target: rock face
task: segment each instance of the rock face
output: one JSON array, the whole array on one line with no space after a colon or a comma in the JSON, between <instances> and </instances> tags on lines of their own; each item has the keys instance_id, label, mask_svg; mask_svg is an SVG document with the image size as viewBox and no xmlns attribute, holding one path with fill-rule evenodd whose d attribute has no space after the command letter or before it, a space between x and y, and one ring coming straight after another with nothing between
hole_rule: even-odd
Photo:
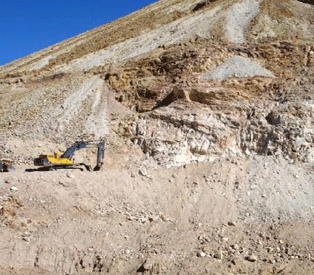
<instances>
[{"instance_id":1,"label":"rock face","mask_svg":"<svg viewBox=\"0 0 314 275\"><path fill-rule=\"evenodd\" d=\"M314 127L314 7L295 0L181 0L162 0L130 15L1 67L0 76L0 158L11 158L17 166L17 172L6 177L0 185L0 233L5 241L0 245L0 264L8 274L61 274L109 273L114 274L140 273L147 274L202 274L211 272L217 274L268 274L286 272L293 274L309 274L313 269L313 202ZM76 140L100 139L107 139L105 170L89 175L80 172L22 173L22 168L29 168L37 155L65 149ZM75 156L79 162L92 161L96 152L86 150Z\"/></svg>"}]
</instances>

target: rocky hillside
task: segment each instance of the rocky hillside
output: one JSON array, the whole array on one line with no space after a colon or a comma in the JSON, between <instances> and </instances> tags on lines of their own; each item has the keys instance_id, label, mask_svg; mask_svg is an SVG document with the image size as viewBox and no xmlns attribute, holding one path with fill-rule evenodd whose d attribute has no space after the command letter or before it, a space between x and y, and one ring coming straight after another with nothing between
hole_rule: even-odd
<instances>
[{"instance_id":1,"label":"rocky hillside","mask_svg":"<svg viewBox=\"0 0 314 275\"><path fill-rule=\"evenodd\" d=\"M294 0L162 0L125 17L0 67L0 158L12 158L18 171L0 181L0 224L6 237L16 236L16 241L4 241L4 247L19 247L0 258L0 267L4 265L7 274L19 274L24 267L31 273L43 270L60 274L111 273L173 274L177 273L208 274L309 274L313 269L313 214L314 114L314 6ZM74 141L105 138L107 142L105 170L90 176L80 173L55 172L23 174L23 169L32 167L34 156L64 149ZM73 228L79 228L81 241L75 247L70 245L74 237ZM92 150L81 156L84 161L94 158ZM83 232L88 232L96 238L87 239ZM99 236L104 242L93 246Z\"/></svg>"},{"instance_id":2,"label":"rocky hillside","mask_svg":"<svg viewBox=\"0 0 314 275\"><path fill-rule=\"evenodd\" d=\"M237 156L253 154L273 155L282 153L290 161L312 162L314 157L313 140L313 119L314 11L313 6L292 0L270 1L249 0L245 1L171 1L158 2L128 16L53 46L0 68L1 102L0 110L1 116L0 126L3 134L2 144L5 149L5 141L12 135L27 139L47 140L60 143L68 143L79 137L106 136L114 142L139 145L147 156L148 166L157 164L176 166L196 160L209 160L219 156Z\"/></svg>"}]
</instances>

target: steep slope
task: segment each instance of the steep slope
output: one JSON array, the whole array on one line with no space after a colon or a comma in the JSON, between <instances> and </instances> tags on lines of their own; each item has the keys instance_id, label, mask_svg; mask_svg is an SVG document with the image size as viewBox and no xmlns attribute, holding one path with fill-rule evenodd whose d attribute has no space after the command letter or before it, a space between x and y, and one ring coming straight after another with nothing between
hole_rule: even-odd
<instances>
[{"instance_id":1,"label":"steep slope","mask_svg":"<svg viewBox=\"0 0 314 275\"><path fill-rule=\"evenodd\" d=\"M94 66L106 63L116 62L154 50L161 46L203 38L214 41L221 41L235 43L258 42L264 39L287 40L298 42L313 42L313 8L309 5L292 0L278 1L259 1L255 0L239 1L203 1L189 0L184 2L176 0L160 1L130 15L63 42L18 61L3 67L0 72L13 74L20 71L39 70L46 70L69 63L67 67L71 69L71 61L77 60L73 65L80 63L93 63L86 68L90 69ZM101 58L98 63L92 62L92 60Z\"/></svg>"}]
</instances>

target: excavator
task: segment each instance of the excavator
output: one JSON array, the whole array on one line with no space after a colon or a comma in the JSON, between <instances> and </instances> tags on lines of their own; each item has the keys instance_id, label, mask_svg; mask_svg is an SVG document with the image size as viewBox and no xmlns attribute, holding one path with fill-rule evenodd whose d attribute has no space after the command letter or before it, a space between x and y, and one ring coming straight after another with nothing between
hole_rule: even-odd
<instances>
[{"instance_id":1,"label":"excavator","mask_svg":"<svg viewBox=\"0 0 314 275\"><path fill-rule=\"evenodd\" d=\"M68 148L64 153L59 152L51 155L40 155L39 157L34 159L34 166L40 166L45 169L49 170L54 169L69 168L77 166L85 166L88 171L92 170L92 167L83 163L74 163L73 157L75 152L80 149L98 147L97 154L97 161L96 165L93 170L94 171L99 171L103 163L104 154L105 148L105 143L104 139L99 141L78 141Z\"/></svg>"}]
</instances>

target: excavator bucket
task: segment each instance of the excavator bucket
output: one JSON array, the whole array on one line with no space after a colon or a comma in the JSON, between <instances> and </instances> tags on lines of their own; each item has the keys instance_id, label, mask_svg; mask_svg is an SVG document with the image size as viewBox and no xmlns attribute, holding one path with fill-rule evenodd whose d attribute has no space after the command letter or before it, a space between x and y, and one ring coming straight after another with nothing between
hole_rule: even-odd
<instances>
[{"instance_id":1,"label":"excavator bucket","mask_svg":"<svg viewBox=\"0 0 314 275\"><path fill-rule=\"evenodd\" d=\"M97 163L94 169L94 171L99 171L101 168L103 164L104 155L105 147L105 143L106 142L102 141L98 144L97 159Z\"/></svg>"}]
</instances>

